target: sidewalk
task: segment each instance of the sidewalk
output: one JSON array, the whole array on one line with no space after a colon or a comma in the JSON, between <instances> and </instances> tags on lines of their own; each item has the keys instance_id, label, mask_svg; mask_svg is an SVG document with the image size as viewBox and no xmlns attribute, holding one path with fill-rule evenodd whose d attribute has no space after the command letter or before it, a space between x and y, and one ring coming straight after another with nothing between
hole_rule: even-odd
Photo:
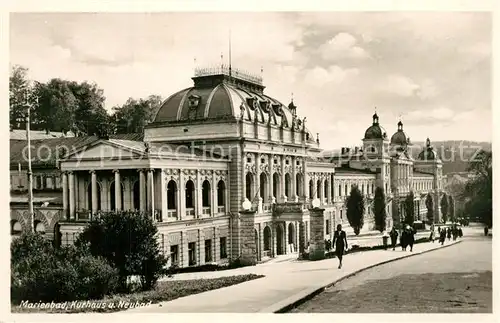
<instances>
[{"instance_id":1,"label":"sidewalk","mask_svg":"<svg viewBox=\"0 0 500 323\"><path fill-rule=\"evenodd\" d=\"M247 313L265 312L270 313L276 312L322 288L368 267L413 255L441 248L437 242L433 243L415 244L413 252L387 249L383 250L360 252L345 256L343 268L337 270L338 262L337 258L318 261L301 261L294 259L283 262L266 263L260 265L217 272L208 272L176 275L175 280L202 278L211 278L252 273L265 275L265 277L244 283L181 298L145 307L129 310L130 313ZM459 241L445 242L444 247L451 246Z\"/></svg>"}]
</instances>

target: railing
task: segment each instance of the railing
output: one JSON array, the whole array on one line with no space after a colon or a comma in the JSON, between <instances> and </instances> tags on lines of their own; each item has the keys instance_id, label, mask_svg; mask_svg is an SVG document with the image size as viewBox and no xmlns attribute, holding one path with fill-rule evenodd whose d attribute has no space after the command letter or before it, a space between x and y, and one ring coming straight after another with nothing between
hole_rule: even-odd
<instances>
[{"instance_id":1,"label":"railing","mask_svg":"<svg viewBox=\"0 0 500 323\"><path fill-rule=\"evenodd\" d=\"M225 213L225 206L218 206L217 209L218 214Z\"/></svg>"},{"instance_id":2,"label":"railing","mask_svg":"<svg viewBox=\"0 0 500 323\"><path fill-rule=\"evenodd\" d=\"M271 211L271 203L263 203L263 212L267 212Z\"/></svg>"},{"instance_id":3,"label":"railing","mask_svg":"<svg viewBox=\"0 0 500 323\"><path fill-rule=\"evenodd\" d=\"M229 66L224 65L220 66L201 68L195 68L195 77L199 77L217 75L224 75L231 76L238 79L254 83L261 85L263 84L263 77L253 74L247 72L236 68L229 68Z\"/></svg>"},{"instance_id":4,"label":"railing","mask_svg":"<svg viewBox=\"0 0 500 323\"><path fill-rule=\"evenodd\" d=\"M209 215L211 214L210 209L212 209L208 206L209 207L202 207L202 215Z\"/></svg>"},{"instance_id":5,"label":"railing","mask_svg":"<svg viewBox=\"0 0 500 323\"><path fill-rule=\"evenodd\" d=\"M194 208L187 208L186 211L186 216L193 216L195 215L195 211Z\"/></svg>"},{"instance_id":6,"label":"railing","mask_svg":"<svg viewBox=\"0 0 500 323\"><path fill-rule=\"evenodd\" d=\"M176 218L177 216L177 210L175 209L171 209L167 210L167 217L171 217Z\"/></svg>"}]
</instances>

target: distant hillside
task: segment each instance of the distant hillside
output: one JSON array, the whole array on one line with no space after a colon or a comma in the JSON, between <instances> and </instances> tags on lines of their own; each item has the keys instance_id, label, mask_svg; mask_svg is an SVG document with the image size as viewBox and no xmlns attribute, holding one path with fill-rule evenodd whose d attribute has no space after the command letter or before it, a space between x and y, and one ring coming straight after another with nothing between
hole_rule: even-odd
<instances>
[{"instance_id":1,"label":"distant hillside","mask_svg":"<svg viewBox=\"0 0 500 323\"><path fill-rule=\"evenodd\" d=\"M468 163L477 152L480 149L491 151L491 142L477 142L464 140L462 141L433 141L431 144L440 157L443 163L443 174L446 174L456 172L463 172L467 170ZM425 145L425 142L413 142L411 151L413 158L417 158L419 153Z\"/></svg>"}]
</instances>

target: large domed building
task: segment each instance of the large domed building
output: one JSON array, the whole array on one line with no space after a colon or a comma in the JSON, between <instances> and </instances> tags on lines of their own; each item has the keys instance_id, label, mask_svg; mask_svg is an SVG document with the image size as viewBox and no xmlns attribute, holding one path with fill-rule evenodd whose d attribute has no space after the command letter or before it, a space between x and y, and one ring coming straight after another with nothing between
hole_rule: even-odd
<instances>
[{"instance_id":1,"label":"large domed building","mask_svg":"<svg viewBox=\"0 0 500 323\"><path fill-rule=\"evenodd\" d=\"M372 117L373 122L365 131L362 148L343 148L340 155L327 158L322 153L319 141L307 127L305 116L299 117L302 108L292 101L287 105L266 93L262 78L227 66L195 69L192 87L175 92L163 102L152 123L147 126L141 139L132 136L90 140L68 151L57 170L55 162L50 176L56 176L55 194L61 202L58 206L36 205L37 218L50 236L64 244L72 244L87 221L102 211L137 210L150 214L158 225L160 247L164 253L170 255L169 263L184 267L215 263L221 264L239 258L251 262L260 261L283 254L296 252L314 238L318 239L317 232L311 229L310 208L313 200L323 209L324 239L332 239L335 226L340 223L351 233L347 219L345 201L354 187L358 188L367 199L363 231L374 230L372 203L376 188L383 189L387 197L387 226L398 225L402 217L401 202L412 190L415 194L417 219L421 219L426 210L420 204L427 194L439 194L441 187L441 165L437 155L430 159L429 146L415 162L407 153L409 139L398 123L398 130L389 140L376 112ZM17 203L15 212L11 211L11 225L15 233L26 228L26 204ZM34 169L34 178L43 177L47 169L46 163L43 170ZM26 176L13 167L11 177L12 183L17 182L12 176ZM406 147L394 155L390 150L394 145Z\"/></svg>"}]
</instances>

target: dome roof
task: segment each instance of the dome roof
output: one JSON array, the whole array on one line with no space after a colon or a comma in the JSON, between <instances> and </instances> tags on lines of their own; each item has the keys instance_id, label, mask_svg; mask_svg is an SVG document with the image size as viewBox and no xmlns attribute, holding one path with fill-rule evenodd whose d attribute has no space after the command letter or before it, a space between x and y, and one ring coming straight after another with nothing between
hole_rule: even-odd
<instances>
[{"instance_id":1,"label":"dome roof","mask_svg":"<svg viewBox=\"0 0 500 323\"><path fill-rule=\"evenodd\" d=\"M296 109L295 105L291 103L290 108L273 98L263 94L264 87L236 77L229 78L225 75L211 75L209 76L199 76L192 78L195 82L194 86L180 91L167 98L159 109L154 119L154 123L209 119L241 119L261 123L287 127L291 127L293 122L293 112L289 108ZM295 129L302 129L302 120L296 119ZM307 130L310 140L314 142L314 136Z\"/></svg>"},{"instance_id":2,"label":"dome roof","mask_svg":"<svg viewBox=\"0 0 500 323\"><path fill-rule=\"evenodd\" d=\"M375 113L372 118L373 118L373 123L365 132L365 133L364 139L384 139L386 136L386 132L383 127L382 128L379 124L379 119L377 114Z\"/></svg>"},{"instance_id":3,"label":"dome roof","mask_svg":"<svg viewBox=\"0 0 500 323\"><path fill-rule=\"evenodd\" d=\"M407 146L409 142L409 138L403 130L403 124L400 120L398 123L398 128L397 132L395 132L391 138L391 145L401 146L405 147Z\"/></svg>"},{"instance_id":4,"label":"dome roof","mask_svg":"<svg viewBox=\"0 0 500 323\"><path fill-rule=\"evenodd\" d=\"M420 160L436 160L438 159L436 154L433 149L433 148L430 143L430 139L428 138L427 137L426 143L426 147L419 153L418 158Z\"/></svg>"}]
</instances>

